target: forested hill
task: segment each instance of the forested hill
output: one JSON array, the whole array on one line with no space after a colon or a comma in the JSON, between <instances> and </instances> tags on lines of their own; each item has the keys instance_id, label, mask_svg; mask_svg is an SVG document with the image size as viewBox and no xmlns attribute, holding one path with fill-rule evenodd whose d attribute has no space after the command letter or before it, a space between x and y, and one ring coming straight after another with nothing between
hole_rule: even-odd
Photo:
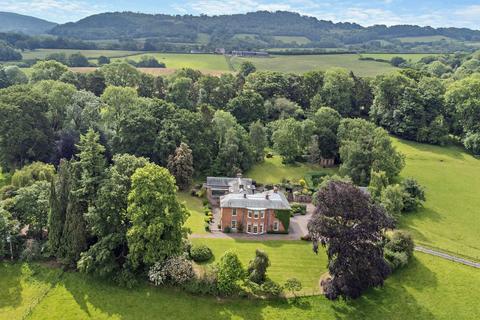
<instances>
[{"instance_id":1,"label":"forested hill","mask_svg":"<svg viewBox=\"0 0 480 320\"><path fill-rule=\"evenodd\" d=\"M240 38L255 37L258 41L271 42L273 37L285 36L296 37L306 37L309 41L318 43L347 44L363 43L368 41L403 37L436 36L443 36L457 40L480 41L480 31L461 28L436 28L405 25L388 27L381 25L365 27L352 23L335 23L293 13L281 11L274 12L260 11L255 13L214 16L169 15L161 14L156 15L126 12L105 13L91 16L74 23L69 23L55 27L51 33L56 35L74 37L81 39L106 39L143 38L154 37L173 42L195 42L201 34L211 42L222 43L233 37Z\"/></svg>"},{"instance_id":2,"label":"forested hill","mask_svg":"<svg viewBox=\"0 0 480 320\"><path fill-rule=\"evenodd\" d=\"M33 17L9 12L0 12L0 32L19 32L24 33L30 35L42 34L47 32L57 25L56 24L48 21Z\"/></svg>"}]
</instances>

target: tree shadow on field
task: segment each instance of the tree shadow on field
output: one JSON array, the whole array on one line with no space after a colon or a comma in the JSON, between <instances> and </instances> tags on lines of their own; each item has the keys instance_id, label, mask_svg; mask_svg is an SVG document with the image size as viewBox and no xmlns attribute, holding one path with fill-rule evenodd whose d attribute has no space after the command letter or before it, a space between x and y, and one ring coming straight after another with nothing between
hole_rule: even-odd
<instances>
[{"instance_id":1,"label":"tree shadow on field","mask_svg":"<svg viewBox=\"0 0 480 320\"><path fill-rule=\"evenodd\" d=\"M435 317L431 312L420 303L416 299L406 288L412 288L417 291L420 291L437 286L437 278L435 274L417 259L413 258L409 265L405 268L398 270L388 279L383 288L377 288L368 290L363 296L358 299L334 303L332 307L336 319L408 319L415 315L415 319L434 319Z\"/></svg>"}]
</instances>

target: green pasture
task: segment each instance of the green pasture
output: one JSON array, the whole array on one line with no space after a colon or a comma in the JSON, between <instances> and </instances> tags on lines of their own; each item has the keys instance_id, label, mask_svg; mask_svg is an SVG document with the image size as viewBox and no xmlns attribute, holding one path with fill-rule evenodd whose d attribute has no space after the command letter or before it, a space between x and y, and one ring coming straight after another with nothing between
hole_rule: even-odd
<instances>
[{"instance_id":1,"label":"green pasture","mask_svg":"<svg viewBox=\"0 0 480 320\"><path fill-rule=\"evenodd\" d=\"M406 155L406 168L401 172L401 177L413 177L426 187L427 201L422 209L418 212L405 215L401 220L401 226L410 230L418 243L438 248L475 259L480 261L480 160L465 152L463 148L452 146L444 147L422 144L395 139L395 144L400 151Z\"/></svg>"},{"instance_id":2,"label":"green pasture","mask_svg":"<svg viewBox=\"0 0 480 320\"><path fill-rule=\"evenodd\" d=\"M265 70L296 73L303 73L314 70L326 70L332 68L338 67L353 71L356 75L373 77L377 75L386 73L397 69L386 63L371 61L365 61L359 60L360 55L354 54L327 54L323 55L273 55L268 58L233 57L231 60L234 69L238 69L239 65L244 61L252 61L258 70Z\"/></svg>"}]
</instances>

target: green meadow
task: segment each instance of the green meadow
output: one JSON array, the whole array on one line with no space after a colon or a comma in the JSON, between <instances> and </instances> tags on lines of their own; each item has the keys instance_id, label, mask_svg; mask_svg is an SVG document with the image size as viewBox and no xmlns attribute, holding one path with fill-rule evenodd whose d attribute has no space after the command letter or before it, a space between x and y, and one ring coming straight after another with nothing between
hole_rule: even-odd
<instances>
[{"instance_id":1,"label":"green meadow","mask_svg":"<svg viewBox=\"0 0 480 320\"><path fill-rule=\"evenodd\" d=\"M252 61L258 70L265 70L296 73L303 73L314 70L329 70L327 69L338 67L353 71L356 75L371 77L393 71L395 68L387 63L372 61L365 61L359 60L360 55L354 54L327 54L323 55L273 55L268 58L256 58L234 57L230 60L235 70L237 69L243 61Z\"/></svg>"},{"instance_id":2,"label":"green meadow","mask_svg":"<svg viewBox=\"0 0 480 320\"><path fill-rule=\"evenodd\" d=\"M395 143L398 149L406 155L406 168L401 172L401 177L413 177L426 187L427 201L422 209L418 212L405 215L401 220L401 227L408 228L412 233L417 243L437 248L457 254L480 260L480 160L465 152L462 148L453 146L444 147L422 144L395 139Z\"/></svg>"}]
</instances>

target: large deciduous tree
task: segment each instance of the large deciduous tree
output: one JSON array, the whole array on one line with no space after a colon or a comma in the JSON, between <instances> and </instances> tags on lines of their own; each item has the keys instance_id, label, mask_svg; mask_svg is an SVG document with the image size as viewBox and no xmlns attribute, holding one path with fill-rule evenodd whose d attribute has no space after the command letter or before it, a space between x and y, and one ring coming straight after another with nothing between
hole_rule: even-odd
<instances>
[{"instance_id":1,"label":"large deciduous tree","mask_svg":"<svg viewBox=\"0 0 480 320\"><path fill-rule=\"evenodd\" d=\"M338 131L338 136L340 147L340 158L342 162L340 168L340 172L350 176L356 184L369 185L371 171L384 171L390 181L399 174L405 163L403 155L396 150L391 141L387 133L384 129L377 127L372 123L362 119L345 119L341 121Z\"/></svg>"},{"instance_id":2,"label":"large deciduous tree","mask_svg":"<svg viewBox=\"0 0 480 320\"><path fill-rule=\"evenodd\" d=\"M369 195L350 183L339 181L331 181L316 194L316 202L317 206L314 214L308 224L308 230L314 242L314 251L318 252L319 244L326 247L329 260L328 269L331 278L322 283L327 298L335 300L339 297L350 298L357 298L368 288L382 285L391 271L383 256L383 249L381 244L384 229L392 227L393 223L383 208L374 203Z\"/></svg>"},{"instance_id":3,"label":"large deciduous tree","mask_svg":"<svg viewBox=\"0 0 480 320\"><path fill-rule=\"evenodd\" d=\"M169 257L181 253L183 241L187 235L187 230L183 226L189 214L184 205L177 201L175 180L168 170L157 165L148 164L142 168L136 170L131 179L131 190L128 197L128 203L127 216L131 223L127 233L127 239L129 251L127 258L134 270L142 266L150 266L157 262L162 262Z\"/></svg>"}]
</instances>

